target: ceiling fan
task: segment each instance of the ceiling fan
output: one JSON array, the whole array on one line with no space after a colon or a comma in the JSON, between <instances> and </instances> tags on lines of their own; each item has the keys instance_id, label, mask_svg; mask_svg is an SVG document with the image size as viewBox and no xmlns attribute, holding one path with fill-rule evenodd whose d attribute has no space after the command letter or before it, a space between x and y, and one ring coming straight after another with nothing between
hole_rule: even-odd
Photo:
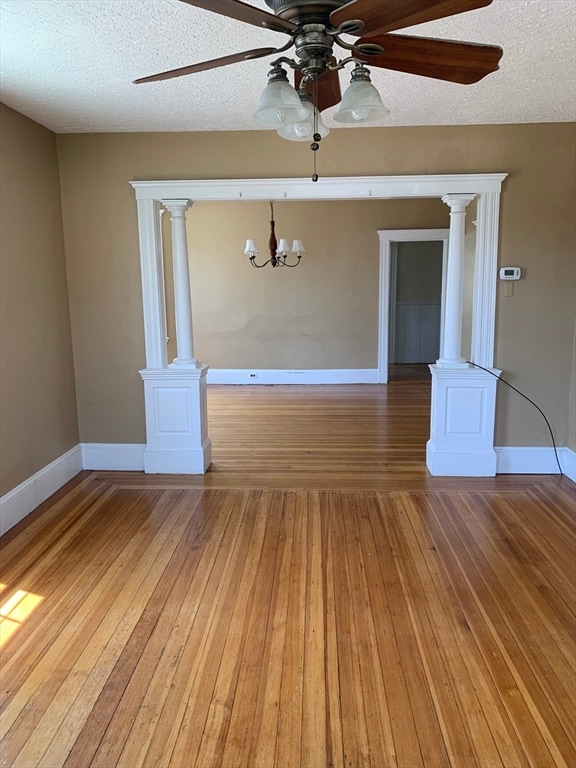
<instances>
[{"instance_id":1,"label":"ceiling fan","mask_svg":"<svg viewBox=\"0 0 576 768\"><path fill-rule=\"evenodd\" d=\"M287 35L288 41L279 47L251 49L138 79L136 84L165 80L249 60L281 54L294 47L295 58L281 56L271 63L267 84L253 120L275 127L282 138L297 141L314 140L309 147L316 153L321 139L329 133L319 114L342 101L333 119L341 123L356 124L389 114L370 78L367 65L462 84L474 84L497 69L503 50L496 46L393 34L395 30L482 8L491 4L493 0L264 0L274 14L237 0L179 0L187 4L243 22ZM338 73L347 63L354 63L350 85L342 98ZM290 86L284 65L294 70L295 89ZM339 61L334 54L335 44L349 53ZM343 35L359 38L353 44L343 39ZM312 180L317 181L315 153Z\"/></svg>"},{"instance_id":2,"label":"ceiling fan","mask_svg":"<svg viewBox=\"0 0 576 768\"><path fill-rule=\"evenodd\" d=\"M338 103L341 95L338 71L350 60L368 63L372 66L462 84L474 84L497 69L503 50L496 46L392 34L396 30L489 6L493 0L264 0L275 15L237 0L179 0L185 3L250 24L285 34L289 38L286 44L276 48L268 47L248 50L138 79L137 84L168 79L284 52L294 46L297 59L293 60L282 57L282 62L294 69L297 89L304 80L318 109L322 111ZM347 60L338 62L333 55L335 44L351 53ZM354 44L341 39L344 34L360 37Z\"/></svg>"}]
</instances>

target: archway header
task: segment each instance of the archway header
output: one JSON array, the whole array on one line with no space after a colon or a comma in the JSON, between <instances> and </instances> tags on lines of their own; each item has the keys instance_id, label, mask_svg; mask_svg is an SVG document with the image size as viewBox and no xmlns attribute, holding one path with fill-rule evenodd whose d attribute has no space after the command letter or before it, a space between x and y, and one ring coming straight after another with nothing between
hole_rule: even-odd
<instances>
[{"instance_id":1,"label":"archway header","mask_svg":"<svg viewBox=\"0 0 576 768\"><path fill-rule=\"evenodd\" d=\"M316 184L305 178L272 179L172 180L146 180L130 182L138 200L186 199L194 201L215 201L300 200L366 199L442 197L447 194L467 194L499 193L507 173L490 174L461 174L393 176L330 177L320 179Z\"/></svg>"}]
</instances>

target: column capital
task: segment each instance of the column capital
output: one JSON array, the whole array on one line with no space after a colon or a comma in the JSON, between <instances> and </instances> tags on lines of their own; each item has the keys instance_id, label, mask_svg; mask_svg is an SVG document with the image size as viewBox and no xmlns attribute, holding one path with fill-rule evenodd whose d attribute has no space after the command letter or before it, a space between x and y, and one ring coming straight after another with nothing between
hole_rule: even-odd
<instances>
[{"instance_id":1,"label":"column capital","mask_svg":"<svg viewBox=\"0 0 576 768\"><path fill-rule=\"evenodd\" d=\"M467 205L475 199L476 195L474 194L448 194L442 197L442 202L451 207L451 211L461 212L465 211Z\"/></svg>"},{"instance_id":2,"label":"column capital","mask_svg":"<svg viewBox=\"0 0 576 768\"><path fill-rule=\"evenodd\" d=\"M192 201L188 199L164 199L160 201L166 209L170 211L172 217L176 215L185 216L186 210L192 206Z\"/></svg>"}]
</instances>

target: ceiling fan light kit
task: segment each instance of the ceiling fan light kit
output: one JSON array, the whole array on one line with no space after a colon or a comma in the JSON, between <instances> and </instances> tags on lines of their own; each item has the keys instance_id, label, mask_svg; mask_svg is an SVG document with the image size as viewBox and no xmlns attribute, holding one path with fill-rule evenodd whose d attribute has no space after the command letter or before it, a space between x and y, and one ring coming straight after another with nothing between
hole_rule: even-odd
<instances>
[{"instance_id":1,"label":"ceiling fan light kit","mask_svg":"<svg viewBox=\"0 0 576 768\"><path fill-rule=\"evenodd\" d=\"M268 83L261 95L257 111L253 114L253 119L259 123L276 127L300 122L308 118L308 110L302 103L296 90L289 84L286 71L276 64L268 74Z\"/></svg>"},{"instance_id":2,"label":"ceiling fan light kit","mask_svg":"<svg viewBox=\"0 0 576 768\"><path fill-rule=\"evenodd\" d=\"M335 121L345 124L355 124L385 117L390 114L390 110L384 106L377 90L371 83L368 68L358 63L352 72L351 82L344 94L338 110L334 117Z\"/></svg>"},{"instance_id":3,"label":"ceiling fan light kit","mask_svg":"<svg viewBox=\"0 0 576 768\"><path fill-rule=\"evenodd\" d=\"M135 83L153 82L283 53L294 46L295 58L280 57L271 63L268 81L253 119L257 122L275 128L281 137L293 141L312 140L315 162L319 140L329 132L320 119L320 112L339 104L334 120L343 124L356 125L386 117L390 112L383 104L365 65L466 85L474 84L498 69L503 50L498 46L389 34L396 30L483 8L490 5L493 0L264 0L273 14L238 0L179 0L187 4L246 23L287 35L288 43L277 48L253 49L142 78ZM338 73L349 63L353 64L351 83L342 98ZM289 84L286 70L282 64L294 70L295 89ZM345 58L338 60L333 53L336 45L349 53ZM361 37L352 44L341 35ZM310 109L302 92L307 92L314 109ZM312 180L317 181L318 177L315 171ZM313 125L309 130L310 114Z\"/></svg>"},{"instance_id":4,"label":"ceiling fan light kit","mask_svg":"<svg viewBox=\"0 0 576 768\"><path fill-rule=\"evenodd\" d=\"M286 123L277 130L278 135L282 138L292 141L308 141L312 140L315 133L319 135L322 139L329 134L330 130L324 123L318 110L313 104L312 99L305 90L299 93L300 101L307 111L307 115L305 119L294 123Z\"/></svg>"}]
</instances>

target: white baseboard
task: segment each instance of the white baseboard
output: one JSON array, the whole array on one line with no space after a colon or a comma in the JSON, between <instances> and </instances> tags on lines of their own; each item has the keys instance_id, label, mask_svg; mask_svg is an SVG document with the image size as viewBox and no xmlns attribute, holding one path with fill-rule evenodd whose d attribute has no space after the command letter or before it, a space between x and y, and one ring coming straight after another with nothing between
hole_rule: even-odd
<instances>
[{"instance_id":1,"label":"white baseboard","mask_svg":"<svg viewBox=\"0 0 576 768\"><path fill-rule=\"evenodd\" d=\"M230 384L234 385L255 384L267 385L284 384L359 384L378 383L378 369L310 369L306 370L262 369L217 369L209 368L207 375L207 384Z\"/></svg>"},{"instance_id":2,"label":"white baseboard","mask_svg":"<svg viewBox=\"0 0 576 768\"><path fill-rule=\"evenodd\" d=\"M493 449L487 450L454 450L438 449L430 439L426 448L426 464L430 474L434 476L457 477L493 477L496 473L496 457Z\"/></svg>"},{"instance_id":3,"label":"white baseboard","mask_svg":"<svg viewBox=\"0 0 576 768\"><path fill-rule=\"evenodd\" d=\"M560 474L553 447L496 447L497 469L497 474ZM559 458L563 473L572 480L576 482L576 452L566 447L557 448Z\"/></svg>"},{"instance_id":4,"label":"white baseboard","mask_svg":"<svg viewBox=\"0 0 576 768\"><path fill-rule=\"evenodd\" d=\"M145 466L145 445L135 444L81 444L83 469L90 470L143 471ZM558 468L552 448L540 447L497 447L493 449L496 456L496 474L558 474ZM436 463L442 466L442 474L446 469L448 460L454 471L452 476L474 476L488 472L492 474L491 468L494 454L490 451L485 454L480 452L471 457L470 461L459 453L442 456L436 455ZM576 452L566 447L558 448L558 453L564 474L576 483ZM173 473L183 471L180 469L172 469Z\"/></svg>"},{"instance_id":5,"label":"white baseboard","mask_svg":"<svg viewBox=\"0 0 576 768\"><path fill-rule=\"evenodd\" d=\"M2 535L27 515L82 470L82 456L81 447L77 445L0 498L0 535Z\"/></svg>"},{"instance_id":6,"label":"white baseboard","mask_svg":"<svg viewBox=\"0 0 576 768\"><path fill-rule=\"evenodd\" d=\"M81 443L83 469L89 470L144 471L144 455L145 445L135 444L91 444Z\"/></svg>"},{"instance_id":7,"label":"white baseboard","mask_svg":"<svg viewBox=\"0 0 576 768\"><path fill-rule=\"evenodd\" d=\"M200 449L162 449L144 448L144 469L147 474L189 474L200 475L206 472L211 463L211 440L207 439Z\"/></svg>"},{"instance_id":8,"label":"white baseboard","mask_svg":"<svg viewBox=\"0 0 576 768\"><path fill-rule=\"evenodd\" d=\"M560 461L564 474L574 482L576 482L576 452L568 447L560 448Z\"/></svg>"},{"instance_id":9,"label":"white baseboard","mask_svg":"<svg viewBox=\"0 0 576 768\"><path fill-rule=\"evenodd\" d=\"M81 444L70 450L0 498L0 536L6 532L83 469L91 470L143 471L144 467L144 457L145 445L135 444ZM496 447L496 474L559 474L553 448L539 447ZM489 469L475 456L474 467L456 456L440 456L436 453L434 462L444 464L444 459L450 459L450 469L455 475L476 475ZM558 453L563 473L576 483L576 452L568 447L560 447ZM438 466L441 475L449 467ZM178 471L168 466L166 470Z\"/></svg>"}]
</instances>

